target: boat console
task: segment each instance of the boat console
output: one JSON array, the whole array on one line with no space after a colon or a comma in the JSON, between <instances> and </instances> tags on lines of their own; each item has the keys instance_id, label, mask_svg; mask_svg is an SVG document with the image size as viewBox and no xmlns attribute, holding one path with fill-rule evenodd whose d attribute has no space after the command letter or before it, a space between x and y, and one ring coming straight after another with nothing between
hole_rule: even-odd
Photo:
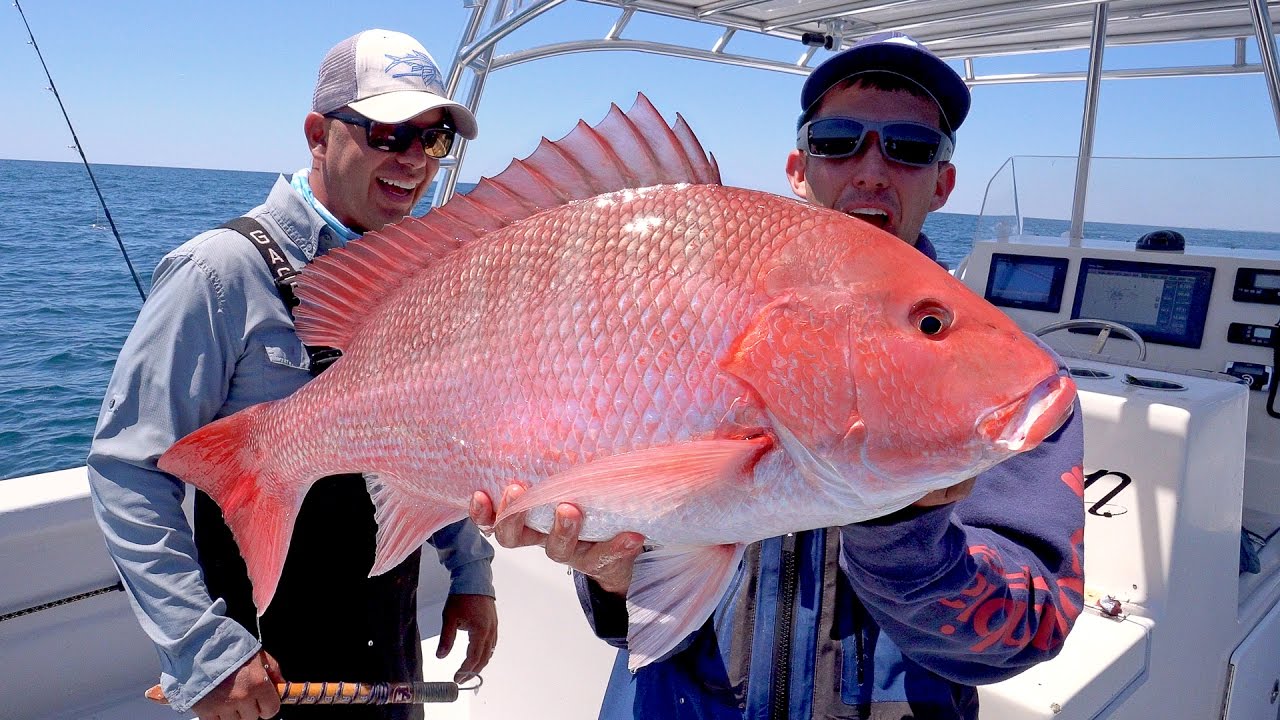
<instances>
[{"instance_id":1,"label":"boat console","mask_svg":"<svg viewBox=\"0 0 1280 720\"><path fill-rule=\"evenodd\" d=\"M1020 237L1016 240L978 242L963 270L963 282L1009 314L1023 328L1033 332L1058 322L1088 318L1108 320L1134 329L1146 343L1146 360L1139 363L1135 344L1123 335L1113 333L1103 350L1121 362L1195 375L1226 375L1216 379L1240 382L1250 388L1247 466L1247 507L1280 517L1280 401L1271 390L1280 331L1280 252L1191 247L1182 252L1137 251L1132 243L1088 240L1076 247L1059 238ZM1099 328L1077 327L1042 337L1051 346L1072 355L1091 353L1099 338Z\"/></svg>"},{"instance_id":2,"label":"boat console","mask_svg":"<svg viewBox=\"0 0 1280 720\"><path fill-rule=\"evenodd\" d=\"M1062 354L1079 388L1085 421L1086 609L1059 657L982 691L983 717L1223 717L1234 720L1275 716L1270 650L1280 638L1280 541L1268 542L1280 527L1280 414L1273 388L1280 326L1280 253L1196 246L1192 240L1182 250L1139 250L1137 241L1069 241L1065 238L1021 234L977 242L956 276Z\"/></svg>"}]
</instances>

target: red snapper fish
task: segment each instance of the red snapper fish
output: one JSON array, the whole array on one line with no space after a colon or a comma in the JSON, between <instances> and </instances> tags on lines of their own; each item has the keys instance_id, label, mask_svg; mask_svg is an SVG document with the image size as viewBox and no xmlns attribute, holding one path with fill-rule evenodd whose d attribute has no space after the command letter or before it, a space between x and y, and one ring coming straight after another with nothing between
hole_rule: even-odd
<instances>
[{"instance_id":1,"label":"red snapper fish","mask_svg":"<svg viewBox=\"0 0 1280 720\"><path fill-rule=\"evenodd\" d=\"M464 518L476 489L496 497L513 481L531 488L506 513L528 512L526 524L545 533L561 501L583 508L585 540L603 540L623 531L642 532L653 549L639 556L628 596L630 665L638 668L669 651L713 612L749 543L793 531L858 522L891 512L1037 445L1069 417L1076 389L1055 359L1000 312L905 242L845 214L762 192L722 186L716 166L681 117L670 127L642 94L627 114L616 107L594 128L581 123L560 142L542 141L535 153L420 219L411 217L318 258L301 274L295 327L304 343L341 348L342 358L289 398L248 408L193 432L162 454L159 467L207 492L220 506L246 561L259 613L273 598L302 499L317 478L363 472L376 508L377 548L371 576L390 570L442 526Z\"/></svg>"}]
</instances>

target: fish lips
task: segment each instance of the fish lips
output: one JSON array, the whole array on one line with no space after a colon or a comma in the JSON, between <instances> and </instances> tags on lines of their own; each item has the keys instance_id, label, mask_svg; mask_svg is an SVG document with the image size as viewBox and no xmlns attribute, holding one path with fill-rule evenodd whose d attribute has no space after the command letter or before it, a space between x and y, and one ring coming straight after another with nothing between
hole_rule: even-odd
<instances>
[{"instance_id":1,"label":"fish lips","mask_svg":"<svg viewBox=\"0 0 1280 720\"><path fill-rule=\"evenodd\" d=\"M1059 371L1038 384L1026 395L996 408L980 418L977 424L977 433L997 448L1012 453L1016 453L1031 449L1058 430L1072 416L1076 394L1076 385L1065 371Z\"/></svg>"}]
</instances>

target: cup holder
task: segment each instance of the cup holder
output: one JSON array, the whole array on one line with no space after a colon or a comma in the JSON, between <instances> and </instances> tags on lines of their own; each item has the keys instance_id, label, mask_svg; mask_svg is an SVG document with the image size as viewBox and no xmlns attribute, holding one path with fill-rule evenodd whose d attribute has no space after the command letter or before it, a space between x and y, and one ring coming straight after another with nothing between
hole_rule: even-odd
<instances>
[{"instance_id":1,"label":"cup holder","mask_svg":"<svg viewBox=\"0 0 1280 720\"><path fill-rule=\"evenodd\" d=\"M1123 382L1130 385L1151 389L1166 391L1181 391L1186 390L1186 387L1178 383L1149 377L1138 377L1126 373L1124 377Z\"/></svg>"},{"instance_id":2,"label":"cup holder","mask_svg":"<svg viewBox=\"0 0 1280 720\"><path fill-rule=\"evenodd\" d=\"M1101 370L1086 368L1068 367L1068 372L1071 377L1076 378L1101 379L1108 379L1114 377L1112 374Z\"/></svg>"}]
</instances>

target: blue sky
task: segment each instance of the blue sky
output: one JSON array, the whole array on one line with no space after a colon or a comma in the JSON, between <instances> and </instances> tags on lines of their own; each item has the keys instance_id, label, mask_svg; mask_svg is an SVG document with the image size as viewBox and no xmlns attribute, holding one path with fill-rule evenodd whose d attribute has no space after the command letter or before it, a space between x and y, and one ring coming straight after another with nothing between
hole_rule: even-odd
<instances>
[{"instance_id":1,"label":"blue sky","mask_svg":"<svg viewBox=\"0 0 1280 720\"><path fill-rule=\"evenodd\" d=\"M467 14L460 0L390 3L225 1L217 3L161 2L157 0L27 0L23 6L90 162L288 172L306 164L302 127L319 61L331 44L361 29L380 26L416 35L445 67L451 63ZM628 108L637 91L644 91L669 118L680 111L720 162L726 183L787 194L782 163L792 143L800 76L726 68L694 61L613 52L576 55L506 69L491 76L478 111L482 137L470 146L462 180L498 173L511 158L529 154L541 136L560 137L581 117L596 122L613 102ZM1280 155L1280 143L1262 75L1104 82L1094 154L1130 156ZM1010 155L1075 155L1079 142L1082 82L975 88L973 112L960 134L956 155L959 183L946 211L977 212L988 180ZM77 161L68 131L16 10L8 2L0 12L0 95L8 100L0 135L0 158ZM1209 167L1191 197L1179 197L1161 189L1142 202L1143 212L1180 214L1175 225L1194 215L1220 227L1278 228L1275 212L1258 214L1259 198L1274 207L1278 162L1245 162L1239 172ZM1229 64L1233 50L1229 41L1107 50L1107 66ZM539 40L566 39L582 31L602 37L616 13L596 6L569 3L541 17L530 30ZM1079 51L977 61L978 74L1033 70L1083 70L1087 53ZM1105 207L1115 188L1154 185L1150 166L1139 173L1117 168L1099 170L1105 186L1091 192L1091 212L1100 215L1134 209ZM684 23L636 21L628 37L709 37ZM778 58L795 59L802 48L764 38L729 47L761 47ZM1241 190L1225 188L1242 172ZM1258 57L1251 39L1248 58Z\"/></svg>"}]
</instances>

